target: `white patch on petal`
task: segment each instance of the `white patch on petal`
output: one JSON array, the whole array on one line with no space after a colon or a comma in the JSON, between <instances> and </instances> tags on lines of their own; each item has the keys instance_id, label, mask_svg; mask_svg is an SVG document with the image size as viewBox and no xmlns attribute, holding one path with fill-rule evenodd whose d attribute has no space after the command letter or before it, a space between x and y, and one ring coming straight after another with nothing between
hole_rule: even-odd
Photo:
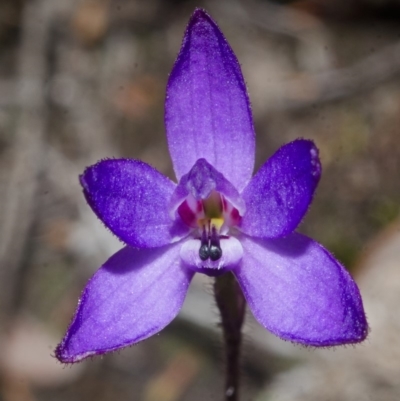
<instances>
[{"instance_id":1,"label":"white patch on petal","mask_svg":"<svg viewBox=\"0 0 400 401\"><path fill-rule=\"evenodd\" d=\"M216 261L209 259L205 261L201 260L199 254L201 243L200 239L190 239L184 242L180 251L180 256L185 264L197 271L204 269L215 269L219 270L221 269L230 270L236 266L242 258L243 254L243 249L241 243L234 237L220 238L220 246L222 250L222 257Z\"/></svg>"}]
</instances>

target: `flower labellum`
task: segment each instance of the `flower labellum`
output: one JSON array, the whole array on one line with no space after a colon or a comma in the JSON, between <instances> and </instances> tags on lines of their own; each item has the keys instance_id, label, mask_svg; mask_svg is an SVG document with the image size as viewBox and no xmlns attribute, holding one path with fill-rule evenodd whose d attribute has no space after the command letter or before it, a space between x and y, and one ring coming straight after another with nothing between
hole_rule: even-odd
<instances>
[{"instance_id":1,"label":"flower labellum","mask_svg":"<svg viewBox=\"0 0 400 401\"><path fill-rule=\"evenodd\" d=\"M74 317L63 340L56 349L56 356L61 362L71 363L137 343L160 331L176 317L184 301L191 279L196 272L216 276L232 271L241 288L251 310L260 324L282 339L312 346L332 346L359 342L367 338L368 328L359 291L351 276L335 258L318 243L295 231L308 209L321 175L321 167L316 146L311 140L298 139L281 147L252 177L255 153L255 136L249 98L237 58L217 25L204 10L196 9L188 24L181 49L168 81L165 108L165 122L169 149L178 183L172 181L147 164L137 160L125 159L103 160L85 170L80 179L87 202L99 218L125 245L102 266L89 281L83 292Z\"/></svg>"}]
</instances>

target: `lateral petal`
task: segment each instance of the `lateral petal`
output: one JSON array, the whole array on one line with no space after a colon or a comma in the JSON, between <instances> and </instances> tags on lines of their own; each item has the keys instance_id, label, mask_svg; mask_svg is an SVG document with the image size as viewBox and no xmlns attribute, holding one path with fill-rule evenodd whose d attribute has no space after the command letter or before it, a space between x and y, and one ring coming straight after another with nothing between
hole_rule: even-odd
<instances>
[{"instance_id":1,"label":"lateral petal","mask_svg":"<svg viewBox=\"0 0 400 401\"><path fill-rule=\"evenodd\" d=\"M345 269L329 252L316 242L302 235L295 233L286 238L270 240L258 240L243 236L241 240L244 252L241 266L233 271L236 276L251 310L260 324L273 333L283 339L312 346L330 346L362 342L368 334L368 327L358 287Z\"/></svg>"},{"instance_id":2,"label":"lateral petal","mask_svg":"<svg viewBox=\"0 0 400 401\"><path fill-rule=\"evenodd\" d=\"M281 147L260 169L251 180L242 193L246 206L246 212L242 219L240 228L242 232L254 237L265 238L272 238L281 237L293 232L301 221L308 209L311 202L321 174L321 166L318 155L318 150L312 141L308 140L298 139Z\"/></svg>"},{"instance_id":3,"label":"lateral petal","mask_svg":"<svg viewBox=\"0 0 400 401\"><path fill-rule=\"evenodd\" d=\"M187 234L188 228L179 220L173 220L170 215L168 206L173 192L176 186L173 182L149 165L140 161L128 159L110 159L101 161L94 165L86 168L80 179L86 199L96 214L113 233L128 245L141 248L159 247L178 240Z\"/></svg>"},{"instance_id":4,"label":"lateral petal","mask_svg":"<svg viewBox=\"0 0 400 401\"><path fill-rule=\"evenodd\" d=\"M83 292L74 317L63 340L56 350L56 357L63 363L74 363L91 356L101 354L134 344L151 336L161 330L173 320L178 313L184 301L189 285L194 273L182 266L179 255L181 244L174 244L169 246L155 249L137 249L125 247L110 258L91 278Z\"/></svg>"}]
</instances>

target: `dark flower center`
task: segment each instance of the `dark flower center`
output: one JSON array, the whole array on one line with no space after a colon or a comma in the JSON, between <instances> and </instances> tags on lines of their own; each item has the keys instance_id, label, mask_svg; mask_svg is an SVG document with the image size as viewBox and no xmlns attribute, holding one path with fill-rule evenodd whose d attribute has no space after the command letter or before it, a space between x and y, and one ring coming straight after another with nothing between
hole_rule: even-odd
<instances>
[{"instance_id":1,"label":"dark flower center","mask_svg":"<svg viewBox=\"0 0 400 401\"><path fill-rule=\"evenodd\" d=\"M229 238L229 229L238 223L240 218L238 210L231 205L221 194L213 190L207 198L199 200L194 199L194 197L188 196L182 204L178 208L178 212L184 222L195 229L194 233L194 237L200 240L200 244L198 252L200 259L203 261L211 260L212 262L220 260L223 253L220 242L220 238Z\"/></svg>"}]
</instances>

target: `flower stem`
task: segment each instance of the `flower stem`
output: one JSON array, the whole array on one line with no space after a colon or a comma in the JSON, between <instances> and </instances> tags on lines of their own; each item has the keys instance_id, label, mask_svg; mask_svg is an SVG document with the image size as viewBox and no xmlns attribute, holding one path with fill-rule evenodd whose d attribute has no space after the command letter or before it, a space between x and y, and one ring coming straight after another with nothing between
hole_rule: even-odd
<instances>
[{"instance_id":1,"label":"flower stem","mask_svg":"<svg viewBox=\"0 0 400 401\"><path fill-rule=\"evenodd\" d=\"M244 315L246 303L241 290L235 278L232 273L227 273L215 278L214 288L215 298L221 315L223 334L225 346L226 368L225 395L224 401L239 401L239 396L238 392L239 386L239 371L240 349L242 336L241 331L244 319Z\"/></svg>"}]
</instances>

